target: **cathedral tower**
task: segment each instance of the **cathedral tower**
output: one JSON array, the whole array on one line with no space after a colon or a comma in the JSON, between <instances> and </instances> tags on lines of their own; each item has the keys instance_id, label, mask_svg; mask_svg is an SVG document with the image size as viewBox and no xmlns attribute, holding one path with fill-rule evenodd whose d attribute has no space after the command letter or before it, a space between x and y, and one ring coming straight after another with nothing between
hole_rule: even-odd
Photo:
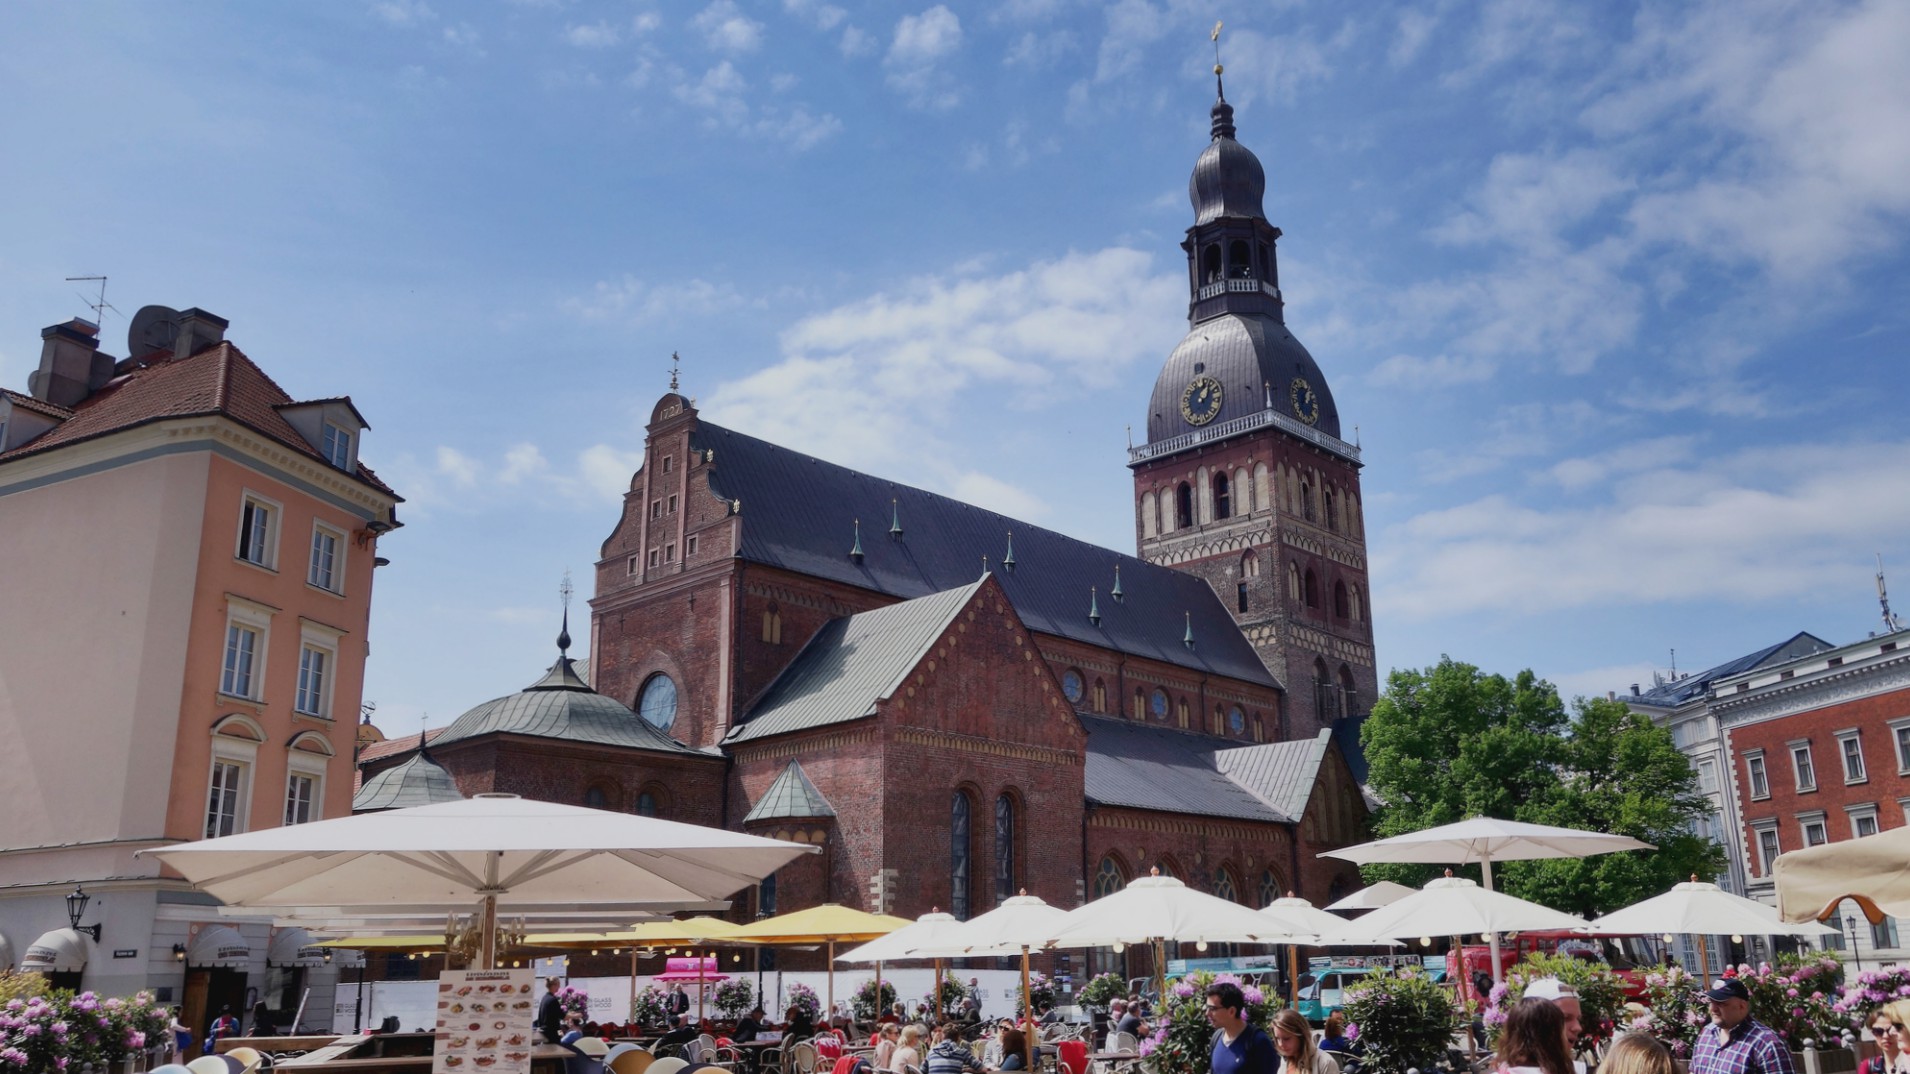
<instances>
[{"instance_id":1,"label":"cathedral tower","mask_svg":"<svg viewBox=\"0 0 1910 1074\"><path fill-rule=\"evenodd\" d=\"M1236 140L1233 112L1221 93L1212 110L1212 139L1195 164L1189 187L1195 219L1186 234L1190 331L1162 367L1150 400L1145 443L1129 451L1135 483L1139 556L1199 576L1221 596L1268 667L1287 689L1279 727L1283 738L1308 736L1344 717L1366 714L1377 693L1359 473L1360 449L1341 438L1340 414L1316 361L1286 327L1275 250L1281 232L1263 214L1265 175L1255 155Z\"/></svg>"}]
</instances>

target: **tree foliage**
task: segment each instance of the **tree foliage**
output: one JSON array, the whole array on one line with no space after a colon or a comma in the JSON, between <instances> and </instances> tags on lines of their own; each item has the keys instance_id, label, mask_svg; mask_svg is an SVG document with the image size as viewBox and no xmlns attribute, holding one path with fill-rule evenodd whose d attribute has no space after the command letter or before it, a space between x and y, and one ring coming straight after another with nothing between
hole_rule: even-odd
<instances>
[{"instance_id":1,"label":"tree foliage","mask_svg":"<svg viewBox=\"0 0 1910 1074\"><path fill-rule=\"evenodd\" d=\"M1384 803L1375 816L1375 834L1382 838L1482 816L1629 835L1659 847L1655 852L1608 854L1590 858L1494 863L1495 888L1584 916L1604 913L1661 893L1692 874L1713 875L1724 865L1719 844L1690 834L1690 823L1709 812L1688 760L1678 751L1668 732L1615 700L1577 698L1569 712L1553 686L1526 669L1510 679L1446 657L1430 669L1393 671L1362 732L1372 788ZM1443 866L1384 864L1363 867L1367 882L1388 879L1417 886L1442 872Z\"/></svg>"}]
</instances>

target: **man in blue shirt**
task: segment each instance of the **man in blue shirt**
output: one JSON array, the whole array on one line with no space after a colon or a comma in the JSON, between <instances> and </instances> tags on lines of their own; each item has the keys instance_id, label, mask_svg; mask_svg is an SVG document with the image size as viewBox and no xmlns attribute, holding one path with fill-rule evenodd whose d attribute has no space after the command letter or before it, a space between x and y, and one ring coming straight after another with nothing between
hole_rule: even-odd
<instances>
[{"instance_id":1,"label":"man in blue shirt","mask_svg":"<svg viewBox=\"0 0 1910 1074\"><path fill-rule=\"evenodd\" d=\"M1749 1016L1750 997L1746 986L1734 977L1715 980L1705 994L1713 1023L1702 1031L1693 1053L1690 1074L1796 1074L1789 1046L1774 1030Z\"/></svg>"},{"instance_id":2,"label":"man in blue shirt","mask_svg":"<svg viewBox=\"0 0 1910 1074\"><path fill-rule=\"evenodd\" d=\"M1212 1074L1276 1074L1279 1068L1279 1056L1272 1041L1264 1031L1248 1023L1245 1017L1246 1000L1239 985L1224 982L1211 985L1205 992L1206 1016L1217 1031L1213 1040L1210 1065Z\"/></svg>"}]
</instances>

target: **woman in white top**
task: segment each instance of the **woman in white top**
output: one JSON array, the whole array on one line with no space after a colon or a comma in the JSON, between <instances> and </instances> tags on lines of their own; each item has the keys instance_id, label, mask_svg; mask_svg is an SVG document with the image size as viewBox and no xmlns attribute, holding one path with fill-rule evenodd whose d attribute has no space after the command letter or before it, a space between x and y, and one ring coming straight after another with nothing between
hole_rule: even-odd
<instances>
[{"instance_id":1,"label":"woman in white top","mask_svg":"<svg viewBox=\"0 0 1910 1074\"><path fill-rule=\"evenodd\" d=\"M1281 1074L1339 1074L1338 1062L1315 1047L1310 1026L1306 1020L1296 1009L1285 1008L1273 1020L1273 1038L1276 1050L1282 1059Z\"/></svg>"},{"instance_id":2,"label":"woman in white top","mask_svg":"<svg viewBox=\"0 0 1910 1074\"><path fill-rule=\"evenodd\" d=\"M905 1074L908 1068L920 1069L922 1065L921 1048L924 1032L920 1025L911 1023L900 1031L899 1042L892 1055L887 1069L896 1074Z\"/></svg>"},{"instance_id":3,"label":"woman in white top","mask_svg":"<svg viewBox=\"0 0 1910 1074\"><path fill-rule=\"evenodd\" d=\"M897 1049L900 1027L898 1023L884 1023L878 1027L878 1037L871 1060L875 1070L884 1071L889 1070L894 1053Z\"/></svg>"},{"instance_id":4,"label":"woman in white top","mask_svg":"<svg viewBox=\"0 0 1910 1074\"><path fill-rule=\"evenodd\" d=\"M1540 998L1522 999L1512 1007L1499 1039L1495 1068L1500 1074L1574 1074L1574 1063L1564 1039L1564 1015L1553 1001Z\"/></svg>"}]
</instances>

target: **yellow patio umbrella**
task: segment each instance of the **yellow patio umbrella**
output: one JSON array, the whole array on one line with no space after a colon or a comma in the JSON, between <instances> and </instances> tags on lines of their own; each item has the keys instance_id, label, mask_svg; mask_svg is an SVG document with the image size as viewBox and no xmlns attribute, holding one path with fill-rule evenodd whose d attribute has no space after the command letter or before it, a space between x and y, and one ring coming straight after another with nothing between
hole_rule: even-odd
<instances>
[{"instance_id":1,"label":"yellow patio umbrella","mask_svg":"<svg viewBox=\"0 0 1910 1074\"><path fill-rule=\"evenodd\" d=\"M634 1007L638 952L642 948L672 947L699 944L751 944L755 941L738 938L742 926L721 919L704 915L685 919L644 922L625 930L597 933L547 933L528 936L524 945L578 949L629 946L631 950L630 1003ZM699 1022L703 1017L704 988L699 982Z\"/></svg>"},{"instance_id":2,"label":"yellow patio umbrella","mask_svg":"<svg viewBox=\"0 0 1910 1074\"><path fill-rule=\"evenodd\" d=\"M818 906L765 919L740 928L730 939L785 946L826 944L828 976L826 1017L834 1008L833 981L836 943L865 943L911 924L908 919L866 912L837 904L824 904Z\"/></svg>"},{"instance_id":3,"label":"yellow patio umbrella","mask_svg":"<svg viewBox=\"0 0 1910 1074\"><path fill-rule=\"evenodd\" d=\"M350 937L318 941L316 946L340 949L370 950L407 953L442 953L446 946L442 935L382 935Z\"/></svg>"}]
</instances>

